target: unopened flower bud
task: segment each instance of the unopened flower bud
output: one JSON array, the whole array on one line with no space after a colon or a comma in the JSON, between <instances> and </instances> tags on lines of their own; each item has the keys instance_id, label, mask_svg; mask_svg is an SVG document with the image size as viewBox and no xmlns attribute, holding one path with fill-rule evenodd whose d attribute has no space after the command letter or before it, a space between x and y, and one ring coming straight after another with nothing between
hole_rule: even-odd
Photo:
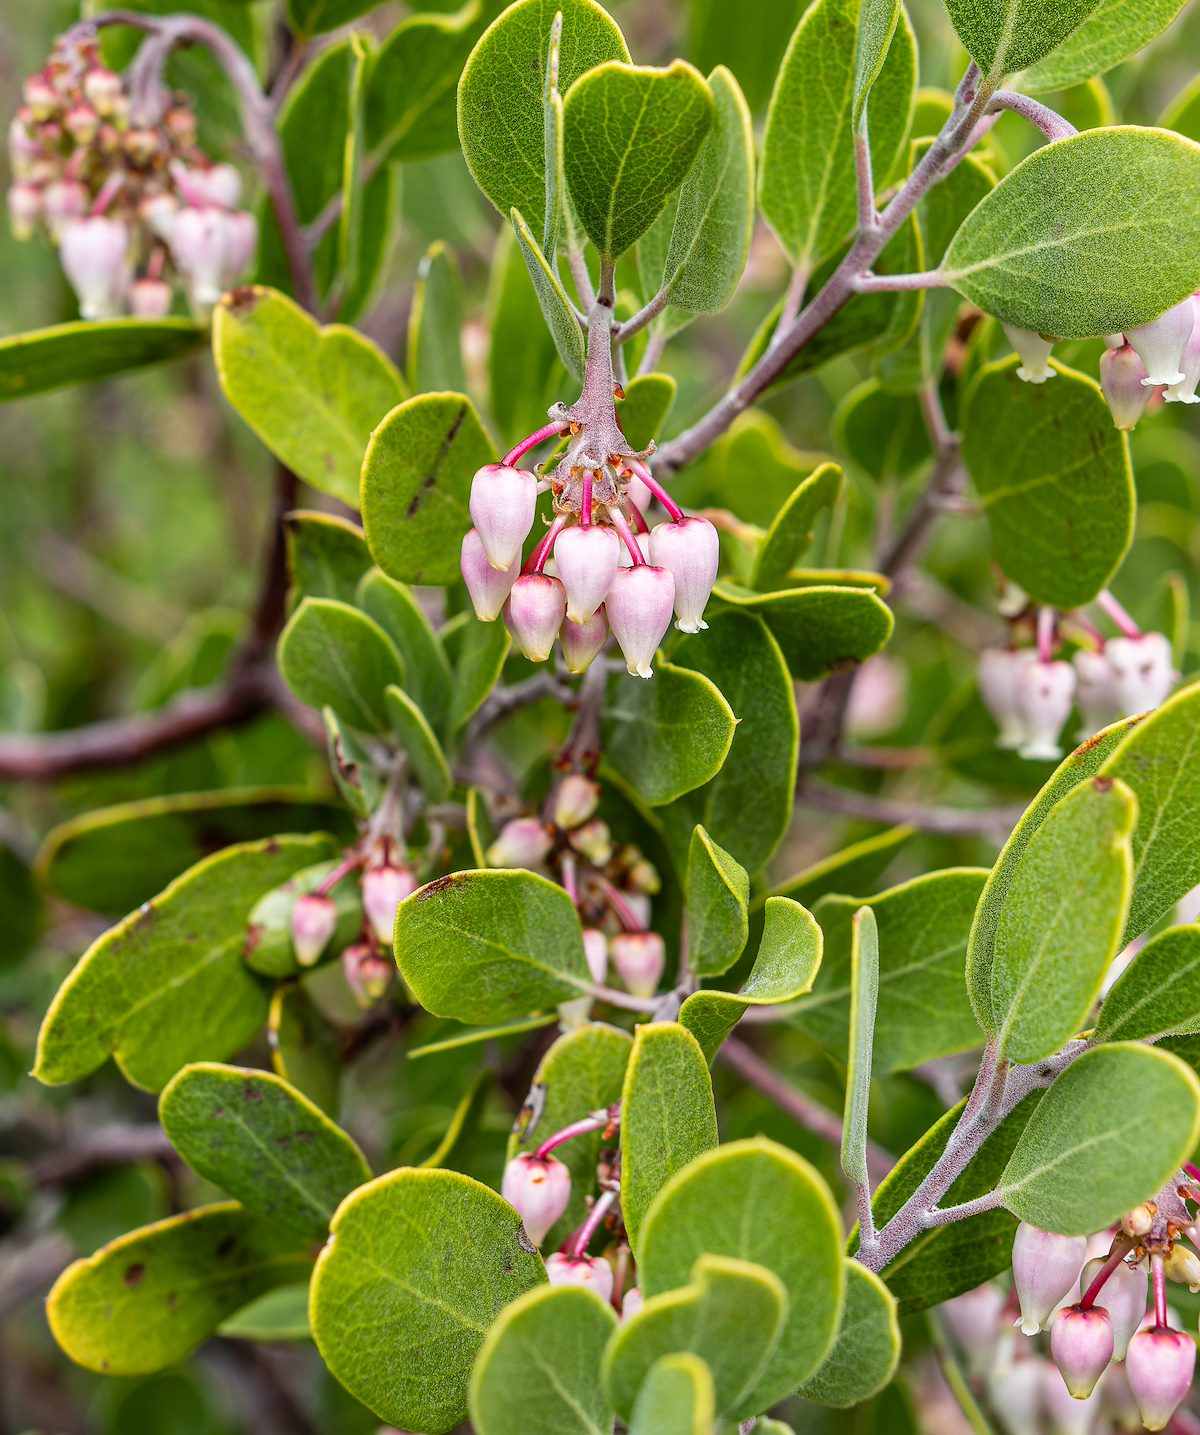
<instances>
[{"instance_id":1,"label":"unopened flower bud","mask_svg":"<svg viewBox=\"0 0 1200 1435\"><path fill-rule=\"evenodd\" d=\"M1138 1329L1146 1312L1148 1280L1144 1264L1133 1266L1122 1260L1107 1277L1096 1298L1108 1312L1112 1325L1114 1346L1112 1359L1118 1362L1124 1360L1129 1342ZM1102 1256L1088 1261L1082 1270L1080 1282L1083 1291L1087 1291L1106 1262L1106 1258Z\"/></svg>"},{"instance_id":2,"label":"unopened flower bud","mask_svg":"<svg viewBox=\"0 0 1200 1435\"><path fill-rule=\"evenodd\" d=\"M62 229L60 255L63 268L79 299L81 316L89 321L114 317L121 312L129 282L129 232L124 222L97 216L68 221Z\"/></svg>"},{"instance_id":3,"label":"unopened flower bud","mask_svg":"<svg viewBox=\"0 0 1200 1435\"><path fill-rule=\"evenodd\" d=\"M1028 650L1019 651L1003 648L986 648L980 654L977 680L981 699L998 727L997 745L1005 749L1015 749L1021 746L1026 738L1025 724L1019 714L1016 693L1018 672L1035 656Z\"/></svg>"},{"instance_id":4,"label":"unopened flower bud","mask_svg":"<svg viewBox=\"0 0 1200 1435\"><path fill-rule=\"evenodd\" d=\"M1114 692L1111 669L1104 653L1082 648L1073 655L1072 662L1076 675L1076 699L1083 721L1079 735L1081 740L1091 736L1117 719L1121 714Z\"/></svg>"},{"instance_id":5,"label":"unopened flower bud","mask_svg":"<svg viewBox=\"0 0 1200 1435\"><path fill-rule=\"evenodd\" d=\"M1126 1374L1145 1427L1153 1432L1164 1429L1190 1390L1196 1359L1196 1346L1192 1338L1179 1330L1154 1328L1141 1331L1130 1340L1125 1366Z\"/></svg>"},{"instance_id":6,"label":"unopened flower bud","mask_svg":"<svg viewBox=\"0 0 1200 1435\"><path fill-rule=\"evenodd\" d=\"M417 884L408 866L394 867L386 865L367 870L363 875L361 884L364 914L377 940L389 948L392 944L397 908L400 902L416 890Z\"/></svg>"},{"instance_id":7,"label":"unopened flower bud","mask_svg":"<svg viewBox=\"0 0 1200 1435\"><path fill-rule=\"evenodd\" d=\"M1112 1323L1107 1310L1097 1306L1085 1309L1078 1305L1062 1310L1054 1321L1051 1330L1051 1354L1071 1395L1078 1400L1085 1399L1090 1394L1113 1356L1114 1342Z\"/></svg>"},{"instance_id":8,"label":"unopened flower bud","mask_svg":"<svg viewBox=\"0 0 1200 1435\"><path fill-rule=\"evenodd\" d=\"M180 205L175 196L165 191L157 191L148 194L140 201L139 210L141 217L153 233L162 240L169 241L172 228L175 220L180 211Z\"/></svg>"},{"instance_id":9,"label":"unopened flower bud","mask_svg":"<svg viewBox=\"0 0 1200 1435\"><path fill-rule=\"evenodd\" d=\"M1046 1326L1049 1316L1057 1304L1072 1287L1079 1276L1086 1252L1086 1238L1065 1236L1047 1232L1023 1222L1018 1227L1014 1240L1012 1261L1015 1285L1021 1309L1020 1327L1025 1335L1033 1335Z\"/></svg>"},{"instance_id":10,"label":"unopened flower bud","mask_svg":"<svg viewBox=\"0 0 1200 1435\"><path fill-rule=\"evenodd\" d=\"M43 157L44 152L40 143L30 135L25 122L18 116L13 118L8 129L7 142L10 165L15 180L27 178L35 163Z\"/></svg>"},{"instance_id":11,"label":"unopened flower bud","mask_svg":"<svg viewBox=\"0 0 1200 1435\"><path fill-rule=\"evenodd\" d=\"M577 1257L556 1253L546 1258L544 1263L549 1282L553 1285L581 1285L593 1289L606 1303L611 1299L613 1284L612 1268L603 1258L583 1256Z\"/></svg>"},{"instance_id":12,"label":"unopened flower bud","mask_svg":"<svg viewBox=\"0 0 1200 1435\"><path fill-rule=\"evenodd\" d=\"M1075 686L1075 671L1070 663L1063 661L1035 662L1026 663L1017 673L1016 700L1017 713L1025 728L1026 738L1019 750L1020 757L1037 760L1057 760L1062 754L1059 738L1073 705Z\"/></svg>"},{"instance_id":13,"label":"unopened flower bud","mask_svg":"<svg viewBox=\"0 0 1200 1435\"><path fill-rule=\"evenodd\" d=\"M649 679L652 675L651 662L671 620L676 586L672 574L662 567L637 564L631 567L618 569L605 603L608 621L626 660L628 672Z\"/></svg>"},{"instance_id":14,"label":"unopened flower bud","mask_svg":"<svg viewBox=\"0 0 1200 1435\"><path fill-rule=\"evenodd\" d=\"M1061 1381L1051 1365L1036 1358L1022 1358L1006 1363L998 1362L988 1373L986 1386L992 1408L1005 1435L1028 1435L1041 1429L1041 1418L1044 1402L1044 1374L1049 1374L1061 1390Z\"/></svg>"},{"instance_id":15,"label":"unopened flower bud","mask_svg":"<svg viewBox=\"0 0 1200 1435\"><path fill-rule=\"evenodd\" d=\"M1184 379L1167 387L1164 396L1166 402L1181 402L1187 404L1200 403L1200 398L1197 394L1197 387L1200 382L1200 298L1194 296L1192 301L1195 317L1192 335L1184 352L1181 362Z\"/></svg>"},{"instance_id":16,"label":"unopened flower bud","mask_svg":"<svg viewBox=\"0 0 1200 1435\"><path fill-rule=\"evenodd\" d=\"M168 240L175 265L188 282L190 297L197 308L208 309L217 303L223 294L228 263L226 217L222 211L212 206L201 208L185 208L179 211L170 227Z\"/></svg>"},{"instance_id":17,"label":"unopened flower bud","mask_svg":"<svg viewBox=\"0 0 1200 1435\"><path fill-rule=\"evenodd\" d=\"M1039 385L1054 377L1056 372L1048 365L1054 342L1038 333L1003 323L1004 333L1021 361L1016 374L1023 381Z\"/></svg>"},{"instance_id":18,"label":"unopened flower bud","mask_svg":"<svg viewBox=\"0 0 1200 1435\"><path fill-rule=\"evenodd\" d=\"M650 932L625 932L614 937L610 945L610 953L613 965L628 991L636 997L649 998L655 994L665 966L665 944L658 934Z\"/></svg>"},{"instance_id":19,"label":"unopened flower bud","mask_svg":"<svg viewBox=\"0 0 1200 1435\"><path fill-rule=\"evenodd\" d=\"M477 530L471 527L462 539L460 569L477 617L484 622L494 621L500 613L519 574L515 564L506 571L496 569L489 563Z\"/></svg>"},{"instance_id":20,"label":"unopened flower bud","mask_svg":"<svg viewBox=\"0 0 1200 1435\"><path fill-rule=\"evenodd\" d=\"M78 146L88 146L96 136L99 125L99 117L94 109L88 104L76 103L69 108L64 118L64 128Z\"/></svg>"},{"instance_id":21,"label":"unopened flower bud","mask_svg":"<svg viewBox=\"0 0 1200 1435\"><path fill-rule=\"evenodd\" d=\"M627 875L627 883L634 892L652 895L657 894L661 889L661 878L655 866L646 858L639 858L634 864Z\"/></svg>"},{"instance_id":22,"label":"unopened flower bud","mask_svg":"<svg viewBox=\"0 0 1200 1435\"><path fill-rule=\"evenodd\" d=\"M189 148L196 142L197 124L195 114L187 104L177 104L169 107L162 118L164 126L173 139L184 148Z\"/></svg>"},{"instance_id":23,"label":"unopened flower bud","mask_svg":"<svg viewBox=\"0 0 1200 1435\"><path fill-rule=\"evenodd\" d=\"M150 127L140 126L125 131L122 142L124 151L135 166L146 166L163 152L164 142L158 130Z\"/></svg>"},{"instance_id":24,"label":"unopened flower bud","mask_svg":"<svg viewBox=\"0 0 1200 1435\"><path fill-rule=\"evenodd\" d=\"M241 175L235 167L227 163L218 163L205 170L193 170L190 176L192 184L199 192L206 203L233 210L240 204L243 188Z\"/></svg>"},{"instance_id":25,"label":"unopened flower bud","mask_svg":"<svg viewBox=\"0 0 1200 1435\"><path fill-rule=\"evenodd\" d=\"M391 961L372 949L368 943L357 943L343 950L342 957L343 973L348 986L357 1004L364 1010L370 1009L385 994L394 974L394 967Z\"/></svg>"},{"instance_id":26,"label":"unopened flower bud","mask_svg":"<svg viewBox=\"0 0 1200 1435\"><path fill-rule=\"evenodd\" d=\"M569 829L577 827L587 821L594 813L600 800L600 787L595 781L581 774L572 773L565 776L560 783L555 794L553 820L560 828Z\"/></svg>"},{"instance_id":27,"label":"unopened flower bud","mask_svg":"<svg viewBox=\"0 0 1200 1435\"><path fill-rule=\"evenodd\" d=\"M1145 385L1146 369L1138 353L1131 344L1117 349L1106 348L1100 359L1100 382L1116 428L1127 432L1133 430L1144 413L1153 389Z\"/></svg>"},{"instance_id":28,"label":"unopened flower bud","mask_svg":"<svg viewBox=\"0 0 1200 1435\"><path fill-rule=\"evenodd\" d=\"M506 624L526 657L533 662L545 661L551 652L565 615L566 595L561 581L548 575L534 573L521 576L514 583L504 610Z\"/></svg>"},{"instance_id":29,"label":"unopened flower bud","mask_svg":"<svg viewBox=\"0 0 1200 1435\"><path fill-rule=\"evenodd\" d=\"M605 647L609 634L609 626L603 605L584 624L577 624L565 617L560 633L560 641L564 662L569 672L573 674L582 674Z\"/></svg>"},{"instance_id":30,"label":"unopened flower bud","mask_svg":"<svg viewBox=\"0 0 1200 1435\"><path fill-rule=\"evenodd\" d=\"M7 198L10 226L13 237L19 241L28 240L33 234L42 211L42 191L35 186L24 182L16 182L9 188Z\"/></svg>"},{"instance_id":31,"label":"unopened flower bud","mask_svg":"<svg viewBox=\"0 0 1200 1435\"><path fill-rule=\"evenodd\" d=\"M952 1336L963 1353L971 1370L982 1373L992 1362L1002 1327L1003 1309L1006 1302L1005 1292L993 1282L989 1282L941 1304L940 1311Z\"/></svg>"},{"instance_id":32,"label":"unopened flower bud","mask_svg":"<svg viewBox=\"0 0 1200 1435\"><path fill-rule=\"evenodd\" d=\"M1124 1233L1135 1238L1143 1237L1151 1232L1157 1213L1156 1203L1146 1201L1121 1217L1120 1226Z\"/></svg>"},{"instance_id":33,"label":"unopened flower bud","mask_svg":"<svg viewBox=\"0 0 1200 1435\"><path fill-rule=\"evenodd\" d=\"M632 1287L625 1292L621 1304L621 1319L626 1320L637 1314L643 1308L644 1300L640 1287Z\"/></svg>"},{"instance_id":34,"label":"unopened flower bud","mask_svg":"<svg viewBox=\"0 0 1200 1435\"><path fill-rule=\"evenodd\" d=\"M684 633L694 633L706 628L703 613L717 575L720 554L718 530L705 518L685 517L678 520L657 525L650 534L649 547L651 562L670 572L674 580L674 609L677 615L677 628Z\"/></svg>"},{"instance_id":35,"label":"unopened flower bud","mask_svg":"<svg viewBox=\"0 0 1200 1435\"><path fill-rule=\"evenodd\" d=\"M604 933L594 928L585 928L582 933L585 956L592 981L601 986L606 980L608 963L608 940Z\"/></svg>"},{"instance_id":36,"label":"unopened flower bud","mask_svg":"<svg viewBox=\"0 0 1200 1435\"><path fill-rule=\"evenodd\" d=\"M1103 1384L1086 1397L1076 1398L1070 1394L1054 1364L1047 1362L1042 1365L1042 1401L1046 1424L1045 1428L1039 1423L1019 1429L1019 1435L1030 1435L1033 1430L1047 1429L1049 1435L1100 1435L1103 1412Z\"/></svg>"},{"instance_id":37,"label":"unopened flower bud","mask_svg":"<svg viewBox=\"0 0 1200 1435\"><path fill-rule=\"evenodd\" d=\"M293 907L291 924L293 945L298 963L305 967L313 966L334 934L338 918L336 906L331 898L315 893L305 893L298 897Z\"/></svg>"},{"instance_id":38,"label":"unopened flower bud","mask_svg":"<svg viewBox=\"0 0 1200 1435\"><path fill-rule=\"evenodd\" d=\"M134 281L130 291L130 311L133 316L143 319L159 319L167 316L170 311L173 297L171 287L164 280L147 277L142 277Z\"/></svg>"},{"instance_id":39,"label":"unopened flower bud","mask_svg":"<svg viewBox=\"0 0 1200 1435\"><path fill-rule=\"evenodd\" d=\"M553 551L557 573L565 588L567 600L567 616L575 623L582 624L593 616L604 600L619 565L620 542L614 530L606 526L570 526L557 535Z\"/></svg>"},{"instance_id":40,"label":"unopened flower bud","mask_svg":"<svg viewBox=\"0 0 1200 1435\"><path fill-rule=\"evenodd\" d=\"M1181 382L1185 377L1182 367L1182 360L1194 330L1196 315L1191 295L1189 297L1146 325L1126 330L1126 340L1137 350L1148 373L1142 381L1145 386L1171 385Z\"/></svg>"},{"instance_id":41,"label":"unopened flower bud","mask_svg":"<svg viewBox=\"0 0 1200 1435\"><path fill-rule=\"evenodd\" d=\"M502 1179L501 1194L520 1216L529 1240L535 1245L540 1245L550 1230L566 1211L571 1193L571 1178L569 1169L552 1155L540 1158L533 1153L521 1153L507 1163Z\"/></svg>"},{"instance_id":42,"label":"unopened flower bud","mask_svg":"<svg viewBox=\"0 0 1200 1435\"><path fill-rule=\"evenodd\" d=\"M1175 680L1174 660L1170 642L1162 633L1146 632L1137 637L1121 637L1112 639L1106 644L1105 655L1110 671L1113 696L1119 716L1131 716L1160 706L1170 694Z\"/></svg>"},{"instance_id":43,"label":"unopened flower bud","mask_svg":"<svg viewBox=\"0 0 1200 1435\"><path fill-rule=\"evenodd\" d=\"M243 211L233 211L225 215L226 241L226 259L223 281L226 287L233 285L252 263L257 249L258 239L258 225L254 215Z\"/></svg>"},{"instance_id":44,"label":"unopened flower bud","mask_svg":"<svg viewBox=\"0 0 1200 1435\"><path fill-rule=\"evenodd\" d=\"M598 819L594 819L577 828L569 834L570 845L579 852L595 867L604 867L611 860L612 852L611 833L606 823Z\"/></svg>"},{"instance_id":45,"label":"unopened flower bud","mask_svg":"<svg viewBox=\"0 0 1200 1435\"><path fill-rule=\"evenodd\" d=\"M533 868L542 863L549 854L553 845L553 838L543 823L535 817L513 819L505 824L495 841L489 847L486 854L488 866L495 867Z\"/></svg>"},{"instance_id":46,"label":"unopened flower bud","mask_svg":"<svg viewBox=\"0 0 1200 1435\"><path fill-rule=\"evenodd\" d=\"M491 566L507 572L519 556L522 545L532 529L536 511L537 480L531 472L493 463L480 468L474 476L469 503L470 514Z\"/></svg>"},{"instance_id":47,"label":"unopened flower bud","mask_svg":"<svg viewBox=\"0 0 1200 1435\"><path fill-rule=\"evenodd\" d=\"M47 185L43 193L43 210L46 223L52 239L58 241L66 223L85 215L89 206L87 189L78 181L58 180Z\"/></svg>"},{"instance_id":48,"label":"unopened flower bud","mask_svg":"<svg viewBox=\"0 0 1200 1435\"><path fill-rule=\"evenodd\" d=\"M100 116L109 116L117 110L124 95L124 88L120 77L112 71L102 66L96 66L89 70L84 77L83 86L85 97Z\"/></svg>"},{"instance_id":49,"label":"unopened flower bud","mask_svg":"<svg viewBox=\"0 0 1200 1435\"><path fill-rule=\"evenodd\" d=\"M1176 1243L1165 1260L1165 1272L1168 1278L1180 1284L1186 1284L1193 1293L1200 1291L1200 1259L1194 1251L1180 1243Z\"/></svg>"},{"instance_id":50,"label":"unopened flower bud","mask_svg":"<svg viewBox=\"0 0 1200 1435\"><path fill-rule=\"evenodd\" d=\"M44 122L50 119L60 111L61 98L43 73L36 73L26 78L23 87L24 101L35 121Z\"/></svg>"}]
</instances>

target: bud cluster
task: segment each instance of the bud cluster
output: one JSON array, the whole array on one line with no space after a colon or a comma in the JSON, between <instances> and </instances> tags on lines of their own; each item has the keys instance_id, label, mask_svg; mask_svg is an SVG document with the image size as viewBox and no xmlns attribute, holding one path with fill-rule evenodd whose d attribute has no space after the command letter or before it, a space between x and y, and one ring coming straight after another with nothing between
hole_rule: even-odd
<instances>
[{"instance_id":1,"label":"bud cluster","mask_svg":"<svg viewBox=\"0 0 1200 1435\"><path fill-rule=\"evenodd\" d=\"M93 40L69 44L59 39L47 64L24 82L24 101L9 125L8 150L13 179L8 192L9 219L16 239L28 239L41 227L59 250L63 271L77 294L84 319L101 320L128 314L142 318L163 318L172 307L176 282L181 283L193 311L202 317L251 264L258 244L255 216L241 209L242 179L230 164L213 164L196 143L196 118L186 98L157 91L135 107L124 78L103 66Z\"/></svg>"}]
</instances>

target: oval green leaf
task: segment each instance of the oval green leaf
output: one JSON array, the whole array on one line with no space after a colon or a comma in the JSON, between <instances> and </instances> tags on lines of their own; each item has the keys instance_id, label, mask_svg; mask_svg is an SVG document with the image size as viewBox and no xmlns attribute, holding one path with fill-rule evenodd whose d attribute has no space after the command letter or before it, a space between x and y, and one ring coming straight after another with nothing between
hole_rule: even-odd
<instances>
[{"instance_id":1,"label":"oval green leaf","mask_svg":"<svg viewBox=\"0 0 1200 1435\"><path fill-rule=\"evenodd\" d=\"M715 1394L711 1372L700 1358L686 1351L661 1357L649 1371L637 1395L629 1426L629 1435L710 1435L715 1422Z\"/></svg>"},{"instance_id":2,"label":"oval green leaf","mask_svg":"<svg viewBox=\"0 0 1200 1435\"><path fill-rule=\"evenodd\" d=\"M1099 5L1100 0L945 0L947 11L963 46L987 79L993 83L1003 76L1031 65L1045 56L1076 30Z\"/></svg>"},{"instance_id":3,"label":"oval green leaf","mask_svg":"<svg viewBox=\"0 0 1200 1435\"><path fill-rule=\"evenodd\" d=\"M881 1278L851 1259L846 1265L845 1299L835 1344L820 1368L796 1391L800 1398L843 1410L863 1402L882 1390L894 1376L902 1348L895 1298Z\"/></svg>"},{"instance_id":4,"label":"oval green leaf","mask_svg":"<svg viewBox=\"0 0 1200 1435\"><path fill-rule=\"evenodd\" d=\"M1149 940L1106 995L1094 1034L1097 1041L1126 1040L1154 1040L1162 1036L1200 1032L1200 926L1172 927Z\"/></svg>"},{"instance_id":5,"label":"oval green leaf","mask_svg":"<svg viewBox=\"0 0 1200 1435\"><path fill-rule=\"evenodd\" d=\"M186 319L145 320L125 319L102 322L73 322L0 339L0 403L80 383L90 383L139 368L181 357L198 349L205 341L206 329Z\"/></svg>"},{"instance_id":6,"label":"oval green leaf","mask_svg":"<svg viewBox=\"0 0 1200 1435\"><path fill-rule=\"evenodd\" d=\"M393 644L377 623L355 608L335 600L306 598L301 602L283 630L278 643L278 659L281 676L298 699L317 709L329 707L347 724L358 731L379 735L389 732L391 726L385 692L389 685L403 683L405 674L402 662Z\"/></svg>"},{"instance_id":7,"label":"oval green leaf","mask_svg":"<svg viewBox=\"0 0 1200 1435\"><path fill-rule=\"evenodd\" d=\"M1185 6L1187 0L1102 0L1084 22L1056 49L1022 76L1019 87L1026 92L1037 93L1064 89L1104 73L1137 52L1168 27Z\"/></svg>"},{"instance_id":8,"label":"oval green leaf","mask_svg":"<svg viewBox=\"0 0 1200 1435\"><path fill-rule=\"evenodd\" d=\"M733 965L745 947L749 930L748 913L749 877L739 863L714 842L702 826L696 825L689 846L685 889L688 927L688 963L698 976L719 975Z\"/></svg>"}]
</instances>

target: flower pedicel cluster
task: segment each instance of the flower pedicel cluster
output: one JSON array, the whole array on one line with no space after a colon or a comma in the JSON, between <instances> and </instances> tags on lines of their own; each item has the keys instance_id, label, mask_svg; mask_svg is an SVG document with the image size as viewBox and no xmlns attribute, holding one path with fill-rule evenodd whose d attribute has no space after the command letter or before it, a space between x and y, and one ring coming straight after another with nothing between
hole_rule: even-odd
<instances>
[{"instance_id":1,"label":"flower pedicel cluster","mask_svg":"<svg viewBox=\"0 0 1200 1435\"><path fill-rule=\"evenodd\" d=\"M241 209L242 177L230 164L212 164L195 143L196 119L185 99L155 92L135 102L123 78L101 64L94 42L66 44L60 39L45 67L24 81L24 102L8 129L8 150L14 179L7 196L14 237L29 239L41 224L59 249L62 266L79 299L82 318L98 321L126 314L160 319L172 309L175 279L181 280L194 313L202 317L249 266L257 249L257 221Z\"/></svg>"}]
</instances>

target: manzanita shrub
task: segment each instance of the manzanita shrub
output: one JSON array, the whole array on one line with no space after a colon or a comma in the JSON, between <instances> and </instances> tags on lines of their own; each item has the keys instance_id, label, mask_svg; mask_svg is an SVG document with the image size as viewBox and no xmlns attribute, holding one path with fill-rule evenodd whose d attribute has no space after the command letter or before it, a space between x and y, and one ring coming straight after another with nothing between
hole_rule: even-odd
<instances>
[{"instance_id":1,"label":"manzanita shrub","mask_svg":"<svg viewBox=\"0 0 1200 1435\"><path fill-rule=\"evenodd\" d=\"M1192 685L1200 355L1200 28L1172 0L811 0L602 5L582 0L374 8L363 0L210 1L189 15L150 3L64 22L10 119L8 200L15 237L56 252L82 318L0 342L0 395L82 384L208 347L223 398L275 462L277 509L257 607L245 632L194 626L132 716L0 740L15 832L54 825L36 862L58 917L37 946L28 870L6 854L5 908L15 947L79 955L53 994L19 984L40 1025L25 1102L56 1114L40 1156L20 1145L5 1197L10 1246L57 1240L34 1280L55 1342L75 1364L141 1391L196 1352L203 1383L225 1368L270 1394L237 1428L541 1435L778 1435L789 1430L1188 1431L1200 1284L1200 925L1200 684ZM113 1186L118 1235L92 1251L72 1201L97 1170L145 1170L149 1158L171 1176L145 1199ZM181 1431L175 1396L117 1427ZM117 784L31 789L103 767L127 774Z\"/></svg>"}]
</instances>

